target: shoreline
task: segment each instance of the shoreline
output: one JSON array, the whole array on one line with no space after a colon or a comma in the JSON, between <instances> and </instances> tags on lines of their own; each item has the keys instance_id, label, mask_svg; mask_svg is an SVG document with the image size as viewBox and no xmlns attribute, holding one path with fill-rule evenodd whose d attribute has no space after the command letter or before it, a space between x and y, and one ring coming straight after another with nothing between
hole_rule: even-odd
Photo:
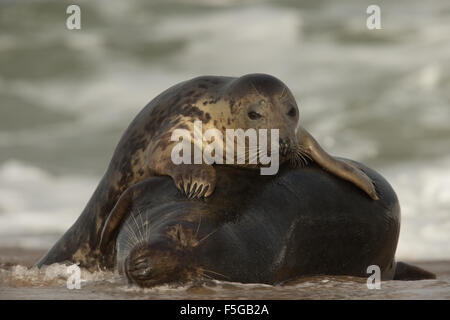
<instances>
[{"instance_id":1,"label":"shoreline","mask_svg":"<svg viewBox=\"0 0 450 320\"><path fill-rule=\"evenodd\" d=\"M47 269L30 268L48 251L44 249L28 249L17 247L0 247L0 300L32 300L36 299L51 300L72 300L133 299L190 300L229 299L272 300L283 299L287 300L310 299L331 299L335 300L366 299L374 300L395 299L450 299L450 260L437 260L403 261L425 269L436 274L437 279L433 280L409 281L383 281L381 290L367 290L366 279L346 276L315 276L298 279L286 285L245 284L222 281L211 281L203 283L190 283L175 287L165 285L156 288L144 289L127 285L126 281L112 272L98 272L90 273L82 269L81 276L83 282L81 290L69 290L66 285L68 276L66 267L62 264L55 264Z\"/></svg>"},{"instance_id":2,"label":"shoreline","mask_svg":"<svg viewBox=\"0 0 450 320\"><path fill-rule=\"evenodd\" d=\"M0 246L0 269L6 269L16 265L20 265L29 268L33 266L49 249L35 249L16 247ZM423 259L419 260L406 260L400 259L398 260L406 263L415 265L431 272L435 273L437 277L441 276L446 277L450 277L450 259L448 260L441 259L435 260L430 259L428 260Z\"/></svg>"}]
</instances>

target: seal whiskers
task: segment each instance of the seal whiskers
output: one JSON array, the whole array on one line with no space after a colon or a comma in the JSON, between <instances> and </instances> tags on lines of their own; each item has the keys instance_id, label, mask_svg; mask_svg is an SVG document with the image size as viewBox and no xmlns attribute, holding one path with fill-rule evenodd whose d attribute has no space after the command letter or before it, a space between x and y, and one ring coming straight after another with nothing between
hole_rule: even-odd
<instances>
[{"instance_id":1,"label":"seal whiskers","mask_svg":"<svg viewBox=\"0 0 450 320\"><path fill-rule=\"evenodd\" d=\"M141 224L143 229L142 231L144 235L143 239L148 239L149 235L149 222L147 217L145 221L145 223L142 218L142 213L140 209L138 209L138 212Z\"/></svg>"},{"instance_id":2,"label":"seal whiskers","mask_svg":"<svg viewBox=\"0 0 450 320\"><path fill-rule=\"evenodd\" d=\"M297 167L302 167L307 166L310 161L312 161L311 157L308 154L304 148L298 145L295 149L288 153L288 158L291 164L294 168Z\"/></svg>"},{"instance_id":3,"label":"seal whiskers","mask_svg":"<svg viewBox=\"0 0 450 320\"><path fill-rule=\"evenodd\" d=\"M196 246L200 245L203 241L210 237L210 236L216 232L217 232L218 229L217 229L213 230L213 231L209 233L198 241L196 245Z\"/></svg>"},{"instance_id":4,"label":"seal whiskers","mask_svg":"<svg viewBox=\"0 0 450 320\"><path fill-rule=\"evenodd\" d=\"M196 239L197 239L199 230L200 229L201 221L201 216L200 214L199 221L194 237Z\"/></svg>"},{"instance_id":5,"label":"seal whiskers","mask_svg":"<svg viewBox=\"0 0 450 320\"><path fill-rule=\"evenodd\" d=\"M128 224L128 222L127 221L124 225L125 230L126 228L127 233L130 237L131 240L135 241L135 244L139 243L139 239L135 232L134 231Z\"/></svg>"},{"instance_id":6,"label":"seal whiskers","mask_svg":"<svg viewBox=\"0 0 450 320\"><path fill-rule=\"evenodd\" d=\"M198 270L200 271L201 275L205 275L211 278L209 275L205 274L205 272L208 272L212 274L221 276L222 277L227 280L230 280L230 277L227 276L218 272L206 269L202 267L201 266Z\"/></svg>"},{"instance_id":7,"label":"seal whiskers","mask_svg":"<svg viewBox=\"0 0 450 320\"><path fill-rule=\"evenodd\" d=\"M141 231L141 229L137 222L133 212L131 212L131 216L134 222L139 235L140 235L140 240L138 237L138 240L145 241L145 239Z\"/></svg>"}]
</instances>

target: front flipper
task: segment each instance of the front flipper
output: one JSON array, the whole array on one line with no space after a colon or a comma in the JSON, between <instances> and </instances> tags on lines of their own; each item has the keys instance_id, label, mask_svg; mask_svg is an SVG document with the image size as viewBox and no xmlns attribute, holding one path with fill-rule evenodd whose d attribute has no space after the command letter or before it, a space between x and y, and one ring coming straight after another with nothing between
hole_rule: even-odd
<instances>
[{"instance_id":1,"label":"front flipper","mask_svg":"<svg viewBox=\"0 0 450 320\"><path fill-rule=\"evenodd\" d=\"M211 165L201 164L181 164L179 165L174 165L168 173L172 178L177 188L185 194L189 198L195 198L208 197L214 192L216 181L216 174L215 170Z\"/></svg>"},{"instance_id":2,"label":"front flipper","mask_svg":"<svg viewBox=\"0 0 450 320\"><path fill-rule=\"evenodd\" d=\"M123 222L131 211L132 206L135 195L136 189L140 187L140 183L129 188L122 194L114 207L109 214L106 220L102 230L100 239L99 244L100 251L104 253L107 249L111 242L116 237Z\"/></svg>"},{"instance_id":3,"label":"front flipper","mask_svg":"<svg viewBox=\"0 0 450 320\"><path fill-rule=\"evenodd\" d=\"M328 171L343 179L351 182L364 191L374 200L378 200L379 199L376 192L373 181L359 168L355 164L337 159L329 155L306 130L300 127L297 132L297 139L299 144L315 162Z\"/></svg>"},{"instance_id":4,"label":"front flipper","mask_svg":"<svg viewBox=\"0 0 450 320\"><path fill-rule=\"evenodd\" d=\"M177 188L188 198L207 198L213 193L216 183L216 174L215 169L212 165L204 164L195 164L193 156L191 159L191 163L183 163L176 164L172 158L173 150L178 147L179 142L173 142L167 143L167 140L162 140L155 144L155 147L150 149L147 166L152 175L167 175L172 178Z\"/></svg>"},{"instance_id":5,"label":"front flipper","mask_svg":"<svg viewBox=\"0 0 450 320\"><path fill-rule=\"evenodd\" d=\"M204 164L174 164L170 158L168 159L151 159L150 166L150 170L156 175L167 175L171 177L174 182L176 187L188 198L205 198L210 196L214 191L216 183L216 173L214 168L212 165Z\"/></svg>"}]
</instances>

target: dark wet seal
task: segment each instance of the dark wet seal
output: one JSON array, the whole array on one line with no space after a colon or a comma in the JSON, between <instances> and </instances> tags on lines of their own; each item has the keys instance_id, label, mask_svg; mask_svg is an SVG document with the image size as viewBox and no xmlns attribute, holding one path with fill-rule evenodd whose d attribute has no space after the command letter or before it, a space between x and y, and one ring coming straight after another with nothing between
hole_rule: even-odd
<instances>
[{"instance_id":1,"label":"dark wet seal","mask_svg":"<svg viewBox=\"0 0 450 320\"><path fill-rule=\"evenodd\" d=\"M246 283L281 284L314 275L344 275L367 278L367 266L379 265L382 280L404 280L433 279L434 275L422 269L401 262L396 263L394 258L400 227L400 207L395 193L385 179L373 170L359 164L377 184L381 196L379 202L372 201L362 192L341 179L314 166L293 170L284 165L279 175L263 178L252 171L223 166L217 169L218 188L207 202L193 201L180 197L168 178L150 178L131 188L132 197L122 197L117 207L128 209L111 212L102 234L104 243L116 244L116 268L134 285L149 287L165 284L179 285L189 281L213 279Z\"/></svg>"}]
</instances>

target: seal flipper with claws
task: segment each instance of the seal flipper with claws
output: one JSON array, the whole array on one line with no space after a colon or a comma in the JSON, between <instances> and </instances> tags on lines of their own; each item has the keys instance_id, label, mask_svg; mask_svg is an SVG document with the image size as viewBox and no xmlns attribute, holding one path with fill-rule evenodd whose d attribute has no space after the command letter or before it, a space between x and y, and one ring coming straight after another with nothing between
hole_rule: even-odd
<instances>
[{"instance_id":1,"label":"seal flipper with claws","mask_svg":"<svg viewBox=\"0 0 450 320\"><path fill-rule=\"evenodd\" d=\"M165 173L172 177L173 181L179 190L188 198L201 198L210 196L215 189L216 177L215 170L212 165L202 164L182 164L176 165L172 164L171 159L168 159L166 163L162 165L162 169L157 172L161 174Z\"/></svg>"}]
</instances>

